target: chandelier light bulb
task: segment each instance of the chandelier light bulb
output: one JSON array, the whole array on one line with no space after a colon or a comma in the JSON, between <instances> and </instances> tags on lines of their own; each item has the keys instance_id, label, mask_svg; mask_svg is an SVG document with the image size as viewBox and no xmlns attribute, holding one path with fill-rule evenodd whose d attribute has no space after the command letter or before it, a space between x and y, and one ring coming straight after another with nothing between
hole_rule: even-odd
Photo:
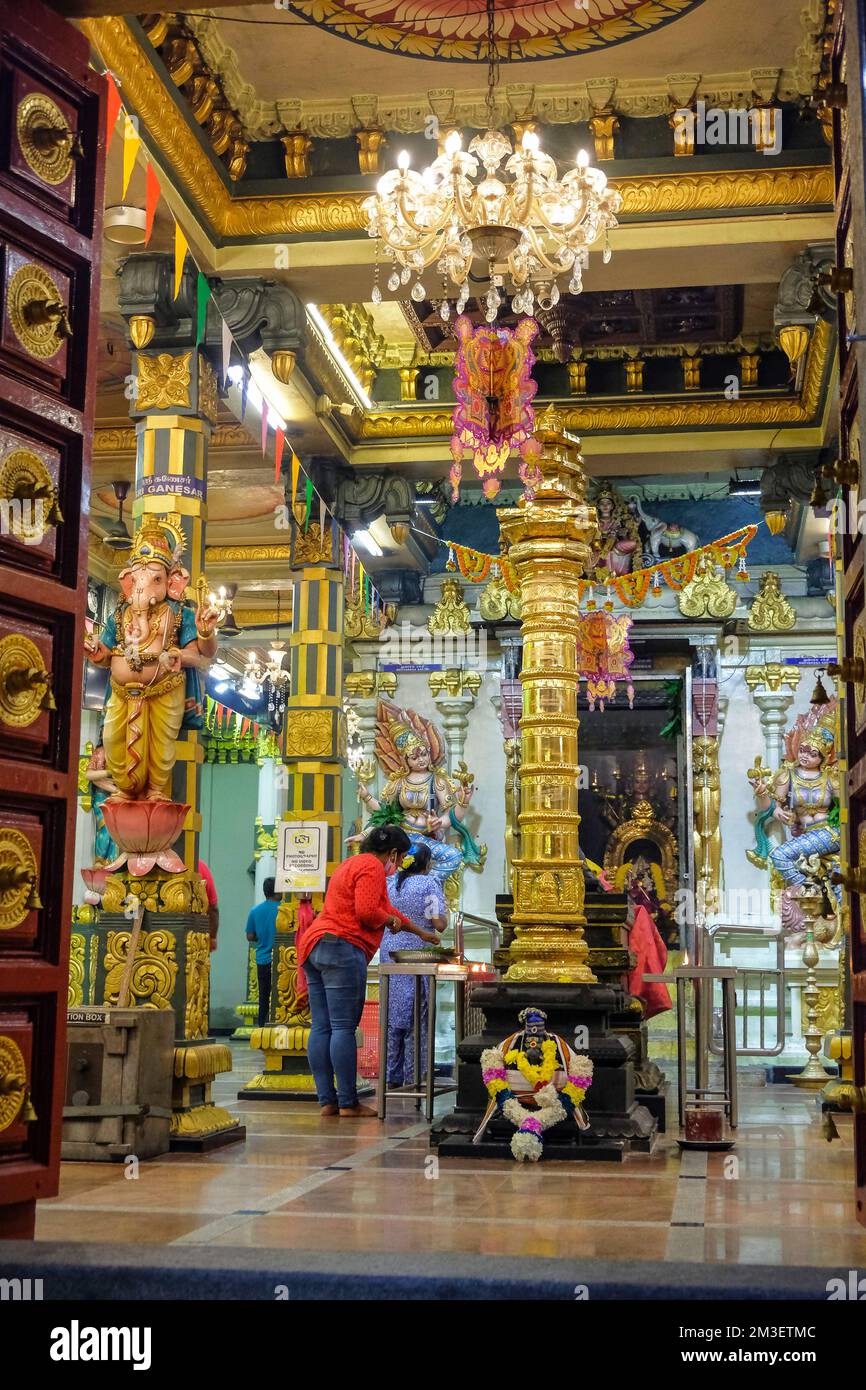
<instances>
[{"instance_id":1,"label":"chandelier light bulb","mask_svg":"<svg viewBox=\"0 0 866 1390\"><path fill-rule=\"evenodd\" d=\"M401 172L405 172L409 169L410 163L410 155L405 149L399 153L397 161L398 167Z\"/></svg>"},{"instance_id":2,"label":"chandelier light bulb","mask_svg":"<svg viewBox=\"0 0 866 1390\"><path fill-rule=\"evenodd\" d=\"M586 150L582 149L578 151L576 163L579 169L583 171L589 166L589 156Z\"/></svg>"},{"instance_id":3,"label":"chandelier light bulb","mask_svg":"<svg viewBox=\"0 0 866 1390\"><path fill-rule=\"evenodd\" d=\"M459 131L451 131L447 137L445 143L445 152L450 158L459 152L462 147L462 139Z\"/></svg>"}]
</instances>

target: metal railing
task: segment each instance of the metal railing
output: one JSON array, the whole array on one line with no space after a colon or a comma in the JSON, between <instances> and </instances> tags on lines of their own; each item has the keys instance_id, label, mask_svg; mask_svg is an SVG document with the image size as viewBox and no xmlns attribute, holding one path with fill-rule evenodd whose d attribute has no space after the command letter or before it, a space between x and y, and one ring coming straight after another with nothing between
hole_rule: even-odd
<instances>
[{"instance_id":1,"label":"metal railing","mask_svg":"<svg viewBox=\"0 0 866 1390\"><path fill-rule=\"evenodd\" d=\"M736 1050L738 1056L777 1056L783 1051L785 1044L785 1000L784 935L781 927L751 927L720 924L712 928L703 928L702 963L714 966L716 942L724 938L732 938L732 944L737 944L737 938L757 938L775 944L775 964L766 966L736 966L735 995L742 1003L741 1025ZM702 1010L702 1025L706 1031L707 1048L716 1056L723 1056L723 1045L711 1023L711 1015L717 1011L712 1008ZM774 1031L776 1040L773 1046L768 1045L767 1034ZM757 995L757 1013L750 1012L755 995ZM757 1046L752 1045L757 1027Z\"/></svg>"},{"instance_id":2,"label":"metal railing","mask_svg":"<svg viewBox=\"0 0 866 1390\"><path fill-rule=\"evenodd\" d=\"M501 945L501 926L496 920L484 918L470 912L460 911L456 914L454 925L454 932L455 948L459 955L463 957L465 942L465 926L480 927L489 931L491 956Z\"/></svg>"}]
</instances>

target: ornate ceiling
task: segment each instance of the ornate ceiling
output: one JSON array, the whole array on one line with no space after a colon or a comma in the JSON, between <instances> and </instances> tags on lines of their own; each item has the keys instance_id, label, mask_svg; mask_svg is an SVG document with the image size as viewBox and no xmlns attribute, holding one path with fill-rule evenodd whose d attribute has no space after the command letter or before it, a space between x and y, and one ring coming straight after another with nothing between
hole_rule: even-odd
<instances>
[{"instance_id":1,"label":"ornate ceiling","mask_svg":"<svg viewBox=\"0 0 866 1390\"><path fill-rule=\"evenodd\" d=\"M295 13L341 37L403 56L459 62L487 61L488 48L485 0L375 0L297 0L288 7ZM497 0L494 27L498 54L502 62L538 61L594 51L635 39L664 26L699 6L703 0L586 0Z\"/></svg>"}]
</instances>

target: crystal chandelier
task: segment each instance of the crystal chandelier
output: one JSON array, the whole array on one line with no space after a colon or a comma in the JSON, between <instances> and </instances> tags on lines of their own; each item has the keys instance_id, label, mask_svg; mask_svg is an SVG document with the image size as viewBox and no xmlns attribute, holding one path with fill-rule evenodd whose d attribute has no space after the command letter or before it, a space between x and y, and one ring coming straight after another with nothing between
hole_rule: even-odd
<instances>
[{"instance_id":1,"label":"crystal chandelier","mask_svg":"<svg viewBox=\"0 0 866 1390\"><path fill-rule=\"evenodd\" d=\"M559 278L569 273L568 292L580 293L590 247L604 232L604 263L611 257L607 236L622 202L619 193L608 188L606 174L590 166L588 155L580 150L574 167L559 178L554 160L541 151L537 134L527 130L518 149L496 126L495 90L499 74L495 33L495 0L487 0L488 83L486 103L488 130L474 137L464 152L460 132L449 132L443 152L420 174L409 168L409 154L400 153L397 169L387 172L361 206L368 220L368 235L379 239L394 266L387 288L394 292L416 275L410 296L417 303L428 297L419 275L433 264L441 274L445 293L449 279L458 290L457 312L462 314L470 294L470 280L485 279L478 266L487 267L486 319L493 322L507 290L513 312L531 314L536 306L548 310L560 300ZM439 312L446 321L452 309L444 297ZM373 292L374 303L382 301L377 279Z\"/></svg>"}]
</instances>

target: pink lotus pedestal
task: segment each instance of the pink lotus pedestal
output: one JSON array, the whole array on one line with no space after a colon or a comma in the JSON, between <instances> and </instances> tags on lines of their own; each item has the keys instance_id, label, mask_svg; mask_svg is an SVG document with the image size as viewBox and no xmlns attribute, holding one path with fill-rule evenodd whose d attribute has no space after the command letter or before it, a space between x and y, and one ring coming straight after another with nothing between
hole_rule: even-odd
<instances>
[{"instance_id":1,"label":"pink lotus pedestal","mask_svg":"<svg viewBox=\"0 0 866 1390\"><path fill-rule=\"evenodd\" d=\"M180 873L185 871L184 862L171 847L181 833L189 809L189 805L165 800L125 800L110 798L103 803L102 812L109 833L123 853L108 867L108 872L114 872L125 864L133 877L142 877L157 867L171 873Z\"/></svg>"}]
</instances>

